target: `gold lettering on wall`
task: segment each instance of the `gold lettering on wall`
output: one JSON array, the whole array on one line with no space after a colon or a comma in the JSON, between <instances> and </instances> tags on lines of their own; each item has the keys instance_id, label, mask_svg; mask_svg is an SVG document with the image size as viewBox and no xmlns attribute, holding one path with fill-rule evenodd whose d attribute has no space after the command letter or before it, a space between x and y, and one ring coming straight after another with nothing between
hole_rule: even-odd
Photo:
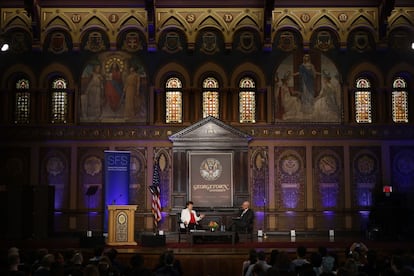
<instances>
[{"instance_id":1,"label":"gold lettering on wall","mask_svg":"<svg viewBox=\"0 0 414 276\"><path fill-rule=\"evenodd\" d=\"M341 22L346 22L348 19L348 15L346 13L342 13L338 15L338 20Z\"/></svg>"},{"instance_id":2,"label":"gold lettering on wall","mask_svg":"<svg viewBox=\"0 0 414 276\"><path fill-rule=\"evenodd\" d=\"M223 18L225 22L229 23L233 21L233 15L231 14L224 14Z\"/></svg>"},{"instance_id":3,"label":"gold lettering on wall","mask_svg":"<svg viewBox=\"0 0 414 276\"><path fill-rule=\"evenodd\" d=\"M301 18L302 22L306 23L309 22L311 17L310 16L308 13L303 13L305 14L302 14L300 18Z\"/></svg>"},{"instance_id":4,"label":"gold lettering on wall","mask_svg":"<svg viewBox=\"0 0 414 276\"><path fill-rule=\"evenodd\" d=\"M71 18L72 22L75 23L79 23L81 20L81 16L78 14L73 14Z\"/></svg>"},{"instance_id":5,"label":"gold lettering on wall","mask_svg":"<svg viewBox=\"0 0 414 276\"><path fill-rule=\"evenodd\" d=\"M119 16L116 14L110 14L109 16L109 20L111 23L115 23L119 20Z\"/></svg>"},{"instance_id":6,"label":"gold lettering on wall","mask_svg":"<svg viewBox=\"0 0 414 276\"><path fill-rule=\"evenodd\" d=\"M189 23L193 23L196 19L196 16L193 14L188 14L186 17L186 21Z\"/></svg>"}]
</instances>

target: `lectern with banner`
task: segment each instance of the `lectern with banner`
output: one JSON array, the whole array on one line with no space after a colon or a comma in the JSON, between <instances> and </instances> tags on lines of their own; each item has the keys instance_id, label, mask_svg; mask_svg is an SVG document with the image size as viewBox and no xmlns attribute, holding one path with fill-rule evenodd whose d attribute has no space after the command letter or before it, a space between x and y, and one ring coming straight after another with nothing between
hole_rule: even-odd
<instances>
[{"instance_id":1,"label":"lectern with banner","mask_svg":"<svg viewBox=\"0 0 414 276\"><path fill-rule=\"evenodd\" d=\"M108 236L107 245L137 245L134 239L134 226L135 210L137 209L137 205L108 205Z\"/></svg>"}]
</instances>

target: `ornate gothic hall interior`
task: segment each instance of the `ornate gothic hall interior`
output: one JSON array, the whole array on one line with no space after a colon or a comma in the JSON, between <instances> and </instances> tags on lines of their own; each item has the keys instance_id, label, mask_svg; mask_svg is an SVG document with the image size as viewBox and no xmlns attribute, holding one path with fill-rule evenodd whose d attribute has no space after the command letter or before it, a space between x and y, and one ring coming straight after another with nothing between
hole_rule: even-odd
<instances>
[{"instance_id":1,"label":"ornate gothic hall interior","mask_svg":"<svg viewBox=\"0 0 414 276\"><path fill-rule=\"evenodd\" d=\"M0 239L35 239L83 235L104 236L108 230L108 205L135 205L133 233L178 233L178 215L190 199L194 202L194 209L206 215L203 224L214 221L228 227L243 201L249 201L255 213L253 232L263 231L269 235L296 233L351 233L367 237L375 232L375 239L393 240L408 239L413 231L414 185L414 71L414 2L410 0L260 0L201 1L183 0L124 0L112 1L48 0L26 1L0 1L0 46L9 45L0 51L0 190L1 218L8 226L0 228ZM111 153L127 153L127 162L120 167L111 166ZM154 203L159 205L159 219L154 219ZM118 173L126 175L121 182Z\"/></svg>"}]
</instances>

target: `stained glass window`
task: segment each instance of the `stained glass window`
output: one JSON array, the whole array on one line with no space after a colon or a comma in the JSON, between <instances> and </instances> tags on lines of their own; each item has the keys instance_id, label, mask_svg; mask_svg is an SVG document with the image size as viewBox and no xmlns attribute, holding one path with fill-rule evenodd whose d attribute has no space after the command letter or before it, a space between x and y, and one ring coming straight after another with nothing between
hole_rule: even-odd
<instances>
[{"instance_id":1,"label":"stained glass window","mask_svg":"<svg viewBox=\"0 0 414 276\"><path fill-rule=\"evenodd\" d=\"M16 83L15 106L15 123L18 124L25 124L29 123L30 119L30 95L29 91L30 85L28 80L23 78L19 79Z\"/></svg>"},{"instance_id":2,"label":"stained glass window","mask_svg":"<svg viewBox=\"0 0 414 276\"><path fill-rule=\"evenodd\" d=\"M356 81L356 87L357 89L355 93L355 109L356 115L355 113L357 123L372 123L372 108L371 89L371 85L369 80L365 78L361 78Z\"/></svg>"},{"instance_id":3,"label":"stained glass window","mask_svg":"<svg viewBox=\"0 0 414 276\"><path fill-rule=\"evenodd\" d=\"M166 123L182 123L182 83L180 79L176 77L172 77L167 80L165 85L166 91Z\"/></svg>"},{"instance_id":4,"label":"stained glass window","mask_svg":"<svg viewBox=\"0 0 414 276\"><path fill-rule=\"evenodd\" d=\"M203 87L203 118L205 118L209 116L213 116L214 117L219 118L219 95L218 88L219 90L219 85L218 81L214 78L213 77L209 77L204 80L202 85Z\"/></svg>"},{"instance_id":5,"label":"stained glass window","mask_svg":"<svg viewBox=\"0 0 414 276\"><path fill-rule=\"evenodd\" d=\"M62 78L58 78L53 80L52 84L51 105L51 114L52 118L51 119L52 123L66 123L67 119L68 106L67 91L67 81Z\"/></svg>"},{"instance_id":6,"label":"stained glass window","mask_svg":"<svg viewBox=\"0 0 414 276\"><path fill-rule=\"evenodd\" d=\"M399 78L394 79L393 83L392 102L392 117L394 122L397 123L408 123L408 102L407 85L406 81L402 78L398 77Z\"/></svg>"},{"instance_id":7,"label":"stained glass window","mask_svg":"<svg viewBox=\"0 0 414 276\"><path fill-rule=\"evenodd\" d=\"M240 111L239 117L240 123L255 123L255 110L256 106L255 93L255 83L253 79L248 77L241 78L239 85L239 113Z\"/></svg>"}]
</instances>

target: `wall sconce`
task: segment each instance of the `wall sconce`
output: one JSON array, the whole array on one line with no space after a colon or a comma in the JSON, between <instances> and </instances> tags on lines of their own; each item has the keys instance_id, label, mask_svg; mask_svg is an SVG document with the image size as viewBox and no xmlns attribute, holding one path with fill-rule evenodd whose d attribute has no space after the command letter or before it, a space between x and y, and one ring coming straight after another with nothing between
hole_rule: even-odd
<instances>
[{"instance_id":1,"label":"wall sconce","mask_svg":"<svg viewBox=\"0 0 414 276\"><path fill-rule=\"evenodd\" d=\"M5 52L9 50L9 44L7 43L0 43L1 46L0 49L1 52Z\"/></svg>"},{"instance_id":2,"label":"wall sconce","mask_svg":"<svg viewBox=\"0 0 414 276\"><path fill-rule=\"evenodd\" d=\"M4 37L5 36L1 36L0 39L0 50L1 52L5 52L9 50L10 46L9 48L9 43L7 41Z\"/></svg>"},{"instance_id":3,"label":"wall sconce","mask_svg":"<svg viewBox=\"0 0 414 276\"><path fill-rule=\"evenodd\" d=\"M414 51L414 42L412 42L411 47Z\"/></svg>"}]
</instances>

